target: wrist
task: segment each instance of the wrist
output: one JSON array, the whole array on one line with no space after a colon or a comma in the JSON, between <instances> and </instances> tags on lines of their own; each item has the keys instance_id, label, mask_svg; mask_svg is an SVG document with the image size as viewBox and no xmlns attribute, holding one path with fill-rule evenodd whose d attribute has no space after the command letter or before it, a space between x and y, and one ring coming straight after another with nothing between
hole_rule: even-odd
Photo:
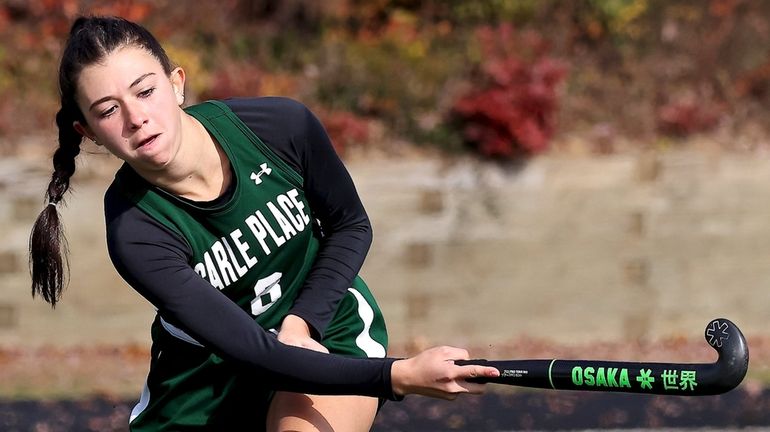
<instances>
[{"instance_id":1,"label":"wrist","mask_svg":"<svg viewBox=\"0 0 770 432\"><path fill-rule=\"evenodd\" d=\"M391 385L394 396L403 397L408 394L408 359L400 359L393 362L391 366Z\"/></svg>"}]
</instances>

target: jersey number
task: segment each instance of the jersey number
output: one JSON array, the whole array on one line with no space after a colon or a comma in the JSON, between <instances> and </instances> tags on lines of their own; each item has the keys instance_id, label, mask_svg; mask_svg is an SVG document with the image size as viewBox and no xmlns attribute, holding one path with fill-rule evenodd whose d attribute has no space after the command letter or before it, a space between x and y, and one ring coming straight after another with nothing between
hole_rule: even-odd
<instances>
[{"instance_id":1,"label":"jersey number","mask_svg":"<svg viewBox=\"0 0 770 432\"><path fill-rule=\"evenodd\" d=\"M256 285L254 287L256 298L251 301L251 311L254 316L257 316L263 313L275 303L281 296L282 292L280 284L280 279L283 273L276 272L268 276L257 281Z\"/></svg>"}]
</instances>

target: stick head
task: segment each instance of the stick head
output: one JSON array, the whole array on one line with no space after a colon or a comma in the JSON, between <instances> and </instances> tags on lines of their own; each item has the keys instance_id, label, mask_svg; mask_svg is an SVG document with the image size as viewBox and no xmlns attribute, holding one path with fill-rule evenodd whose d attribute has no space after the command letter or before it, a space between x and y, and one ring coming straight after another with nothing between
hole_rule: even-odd
<instances>
[{"instance_id":1,"label":"stick head","mask_svg":"<svg viewBox=\"0 0 770 432\"><path fill-rule=\"evenodd\" d=\"M711 321L707 326L705 332L705 337L707 341L717 352L719 357L715 365L718 366L718 386L727 391L737 386L744 378L748 370L749 352L745 338L737 326L729 320L722 318L718 318Z\"/></svg>"}]
</instances>

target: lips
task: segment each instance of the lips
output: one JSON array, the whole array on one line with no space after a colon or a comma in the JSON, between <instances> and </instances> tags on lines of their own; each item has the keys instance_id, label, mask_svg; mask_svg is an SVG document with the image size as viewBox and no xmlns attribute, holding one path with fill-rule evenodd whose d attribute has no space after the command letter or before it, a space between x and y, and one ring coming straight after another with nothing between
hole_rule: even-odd
<instances>
[{"instance_id":1,"label":"lips","mask_svg":"<svg viewBox=\"0 0 770 432\"><path fill-rule=\"evenodd\" d=\"M155 134L148 137L143 140L139 141L136 147L136 148L140 148L145 146L155 141L155 139L161 134Z\"/></svg>"}]
</instances>

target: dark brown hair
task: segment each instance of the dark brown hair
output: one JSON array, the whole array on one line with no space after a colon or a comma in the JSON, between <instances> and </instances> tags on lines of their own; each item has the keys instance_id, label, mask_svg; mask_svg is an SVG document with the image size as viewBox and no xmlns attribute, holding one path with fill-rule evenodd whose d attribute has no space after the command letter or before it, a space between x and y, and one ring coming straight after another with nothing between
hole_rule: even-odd
<instances>
[{"instance_id":1,"label":"dark brown hair","mask_svg":"<svg viewBox=\"0 0 770 432\"><path fill-rule=\"evenodd\" d=\"M70 179L76 169L75 160L79 152L83 137L72 127L75 121L86 122L76 102L77 81L83 69L102 60L117 49L129 46L139 47L148 51L159 61L167 75L171 74L174 66L157 40L149 31L139 25L119 17L79 17L73 24L63 51L59 69L59 86L61 106L55 118L59 133L59 147L53 155L53 174L45 195L47 204L38 217L32 229L29 245L29 262L32 280L32 296L39 295L54 307L58 301L65 284L65 275L68 265L66 240L60 218L58 208L70 186Z\"/></svg>"}]
</instances>

